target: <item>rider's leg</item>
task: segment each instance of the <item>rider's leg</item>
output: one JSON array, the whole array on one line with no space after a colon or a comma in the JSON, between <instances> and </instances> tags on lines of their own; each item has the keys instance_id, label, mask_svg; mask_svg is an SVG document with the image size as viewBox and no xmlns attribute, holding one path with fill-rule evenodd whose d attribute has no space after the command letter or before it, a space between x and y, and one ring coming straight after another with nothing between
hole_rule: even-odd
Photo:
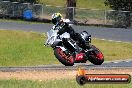
<instances>
[{"instance_id":1,"label":"rider's leg","mask_svg":"<svg viewBox=\"0 0 132 88\"><path fill-rule=\"evenodd\" d=\"M79 46L80 47L84 49L90 49L89 45L87 45L86 46L85 41L78 32L77 34L72 27L69 27L69 29L67 31L70 35L72 39L79 42L78 44Z\"/></svg>"},{"instance_id":2,"label":"rider's leg","mask_svg":"<svg viewBox=\"0 0 132 88\"><path fill-rule=\"evenodd\" d=\"M72 37L74 40L80 42L78 43L79 47L80 47L84 49L90 49L90 46L88 45L86 45L85 41L81 36L79 33L75 33L73 36L75 37Z\"/></svg>"},{"instance_id":3,"label":"rider's leg","mask_svg":"<svg viewBox=\"0 0 132 88\"><path fill-rule=\"evenodd\" d=\"M75 52L75 50L73 46L68 42L68 39L64 38L61 40L63 41L63 45L71 52Z\"/></svg>"}]
</instances>

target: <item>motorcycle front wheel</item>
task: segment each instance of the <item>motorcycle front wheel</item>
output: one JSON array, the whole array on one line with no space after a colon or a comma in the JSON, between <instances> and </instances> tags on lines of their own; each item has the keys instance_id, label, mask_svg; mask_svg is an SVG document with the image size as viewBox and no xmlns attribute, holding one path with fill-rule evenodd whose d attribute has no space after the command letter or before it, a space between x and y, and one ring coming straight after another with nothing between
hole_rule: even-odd
<instances>
[{"instance_id":1,"label":"motorcycle front wheel","mask_svg":"<svg viewBox=\"0 0 132 88\"><path fill-rule=\"evenodd\" d=\"M54 49L54 54L55 56L63 65L68 66L73 66L74 64L74 57L72 55L68 54L67 54L60 48L58 47Z\"/></svg>"},{"instance_id":2,"label":"motorcycle front wheel","mask_svg":"<svg viewBox=\"0 0 132 88\"><path fill-rule=\"evenodd\" d=\"M89 59L88 60L95 65L101 65L104 61L104 57L101 51L93 45L91 45L91 49L92 49L94 50L90 51L88 57L89 55Z\"/></svg>"}]
</instances>

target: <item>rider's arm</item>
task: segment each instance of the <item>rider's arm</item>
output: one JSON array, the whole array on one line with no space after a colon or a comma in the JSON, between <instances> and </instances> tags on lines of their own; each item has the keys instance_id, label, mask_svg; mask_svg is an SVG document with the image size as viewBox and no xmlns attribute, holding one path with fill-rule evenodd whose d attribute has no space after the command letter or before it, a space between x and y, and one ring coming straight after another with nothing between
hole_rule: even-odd
<instances>
[{"instance_id":1,"label":"rider's arm","mask_svg":"<svg viewBox=\"0 0 132 88\"><path fill-rule=\"evenodd\" d=\"M58 23L52 27L52 30L59 30L59 26L60 28L59 23Z\"/></svg>"},{"instance_id":2,"label":"rider's arm","mask_svg":"<svg viewBox=\"0 0 132 88\"><path fill-rule=\"evenodd\" d=\"M58 34L60 34L60 35L64 33L64 32L68 32L66 31L70 28L67 28L70 26L66 23L64 22L60 25L59 29Z\"/></svg>"}]
</instances>

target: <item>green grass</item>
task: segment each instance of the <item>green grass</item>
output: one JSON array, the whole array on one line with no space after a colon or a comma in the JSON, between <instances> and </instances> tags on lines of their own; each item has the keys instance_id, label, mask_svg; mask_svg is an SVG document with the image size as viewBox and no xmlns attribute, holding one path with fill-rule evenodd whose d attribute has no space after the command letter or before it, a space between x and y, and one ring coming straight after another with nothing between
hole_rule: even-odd
<instances>
[{"instance_id":1,"label":"green grass","mask_svg":"<svg viewBox=\"0 0 132 88\"><path fill-rule=\"evenodd\" d=\"M49 64L53 64L57 63L57 61L54 56L52 52L52 50L53 49L49 48L43 46L44 42L46 36L44 35L33 32L16 31L1 30L0 33L0 66L23 66L36 65Z\"/></svg>"},{"instance_id":2,"label":"green grass","mask_svg":"<svg viewBox=\"0 0 132 88\"><path fill-rule=\"evenodd\" d=\"M103 19L104 20L105 15L104 10L94 10L80 9L76 9L76 13L75 17L77 18L84 19Z\"/></svg>"},{"instance_id":3,"label":"green grass","mask_svg":"<svg viewBox=\"0 0 132 88\"><path fill-rule=\"evenodd\" d=\"M11 19L6 19L2 18L4 19L0 19L0 22L16 22L20 23L33 24L50 24L48 23L41 22L33 21L27 21L19 19L16 20L15 18L15 20Z\"/></svg>"},{"instance_id":4,"label":"green grass","mask_svg":"<svg viewBox=\"0 0 132 88\"><path fill-rule=\"evenodd\" d=\"M104 1L106 0L77 0L77 7L82 8L95 9L104 9L109 8L105 6ZM47 4L55 6L66 6L66 1L68 0L38 0L41 2L39 3Z\"/></svg>"},{"instance_id":5,"label":"green grass","mask_svg":"<svg viewBox=\"0 0 132 88\"><path fill-rule=\"evenodd\" d=\"M80 20L85 19L90 19L88 18L93 19L104 20L105 15L104 12L105 14L104 10L109 9L110 9L109 7L105 6L104 2L106 1L104 0L77 0L77 8L88 8L86 9L76 9L76 11L75 20L77 17L78 21L80 18ZM53 0L39 0L41 4L42 3L45 4L43 7L43 12L47 12L48 13L43 13L43 17L46 16L52 15L52 14L57 12L61 13L65 18L65 10L66 12L65 8L59 7L60 8L56 7L53 6L62 6L64 7L67 5L65 5L67 0L63 1L65 0L55 0L57 1ZM101 9L99 10L87 10L89 9ZM45 6L47 4L52 5L52 6L48 6L50 7Z\"/></svg>"},{"instance_id":6,"label":"green grass","mask_svg":"<svg viewBox=\"0 0 132 88\"><path fill-rule=\"evenodd\" d=\"M125 59L123 60L128 59L132 59L132 43L127 43L123 42L125 43L121 42L123 43L119 42L115 42L107 41L96 39L95 38L92 42L92 44L93 44L103 52L105 59L106 60L111 60L109 61L114 60L120 60L120 59L122 60Z\"/></svg>"},{"instance_id":7,"label":"green grass","mask_svg":"<svg viewBox=\"0 0 132 88\"><path fill-rule=\"evenodd\" d=\"M132 88L132 83L128 84L86 84L83 86L79 86L81 85L77 84L75 80L71 80L67 79L60 80L44 81L40 81L42 82L38 81L22 80L14 80L10 79L12 80L0 80L0 88L63 88L61 87L66 88Z\"/></svg>"},{"instance_id":8,"label":"green grass","mask_svg":"<svg viewBox=\"0 0 132 88\"><path fill-rule=\"evenodd\" d=\"M44 47L43 45L46 39L46 36L47 35L34 32L17 31L5 30L0 30L0 66L31 66L36 65L53 64L57 64L59 63L57 59L54 57L53 50L49 47ZM111 42L95 39L93 39L92 41L92 45L93 44L99 48L103 53L106 61L107 60L115 60L124 59L128 59L132 58L132 43L121 43Z\"/></svg>"}]
</instances>

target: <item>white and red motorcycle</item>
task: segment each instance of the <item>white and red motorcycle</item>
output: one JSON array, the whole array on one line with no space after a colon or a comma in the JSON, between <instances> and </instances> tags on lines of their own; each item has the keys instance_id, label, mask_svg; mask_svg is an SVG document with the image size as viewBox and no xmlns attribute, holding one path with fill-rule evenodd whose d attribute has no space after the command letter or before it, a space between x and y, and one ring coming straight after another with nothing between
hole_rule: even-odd
<instances>
[{"instance_id":1,"label":"white and red motorcycle","mask_svg":"<svg viewBox=\"0 0 132 88\"><path fill-rule=\"evenodd\" d=\"M59 35L57 34L58 30L49 30L47 33L48 38L45 45L47 46L51 46L53 48L55 57L64 65L67 66L73 66L75 62L76 63L86 63L87 59L88 60L95 65L101 65L104 61L104 57L101 51L93 45L89 44L91 43L91 35L90 35L85 31L81 32L81 36L90 47L90 49L87 49L85 50L78 46L77 42L70 38L70 34L66 32L61 35ZM66 39L67 40L67 44L65 44L63 43L63 39Z\"/></svg>"}]
</instances>

